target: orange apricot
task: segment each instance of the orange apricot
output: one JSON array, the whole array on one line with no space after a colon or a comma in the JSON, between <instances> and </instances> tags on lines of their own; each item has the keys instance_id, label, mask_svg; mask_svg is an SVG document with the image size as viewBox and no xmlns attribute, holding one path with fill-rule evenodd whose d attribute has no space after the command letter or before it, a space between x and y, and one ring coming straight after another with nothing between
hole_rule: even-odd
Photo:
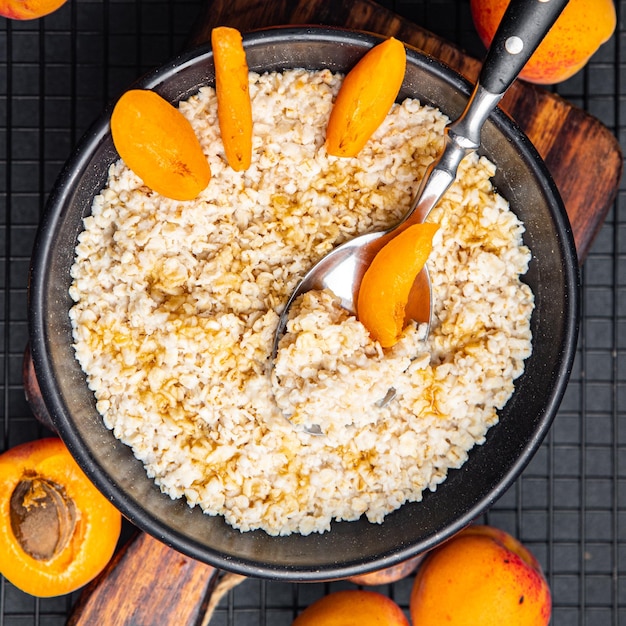
<instances>
[{"instance_id":1,"label":"orange apricot","mask_svg":"<svg viewBox=\"0 0 626 626\"><path fill-rule=\"evenodd\" d=\"M394 601L380 593L368 590L361 590L353 589L333 592L323 597L312 604L297 616L292 626L409 626L409 622L399 606Z\"/></svg>"},{"instance_id":2,"label":"orange apricot","mask_svg":"<svg viewBox=\"0 0 626 626\"><path fill-rule=\"evenodd\" d=\"M100 573L113 555L121 530L121 514L93 485L78 466L62 441L57 438L48 438L19 445L0 454L0 572L14 585L26 593L41 597L50 597L69 593L84 585Z\"/></svg>"},{"instance_id":3,"label":"orange apricot","mask_svg":"<svg viewBox=\"0 0 626 626\"><path fill-rule=\"evenodd\" d=\"M416 575L410 599L410 611L412 622L417 626L438 626L445 624L452 626L514 626L548 626L551 614L551 593L538 561L519 541L504 531L488 526L470 526L430 553L421 566Z\"/></svg>"},{"instance_id":4,"label":"orange apricot","mask_svg":"<svg viewBox=\"0 0 626 626\"><path fill-rule=\"evenodd\" d=\"M602 44L610 38L616 28L616 13L613 0L570 0L554 25L526 65L520 74L520 78L539 84L552 84L564 81L580 71ZM471 13L478 35L486 46L490 45L503 14L510 0L471 0Z\"/></svg>"},{"instance_id":5,"label":"orange apricot","mask_svg":"<svg viewBox=\"0 0 626 626\"><path fill-rule=\"evenodd\" d=\"M384 245L374 258L363 277L357 299L357 316L373 337L384 348L393 346L399 339L404 328L405 312L411 288L417 276L424 266L432 249L432 242L434 235L438 229L438 225L430 223L410 225Z\"/></svg>"},{"instance_id":6,"label":"orange apricot","mask_svg":"<svg viewBox=\"0 0 626 626\"><path fill-rule=\"evenodd\" d=\"M251 164L253 123L249 87L249 75L247 62L240 32L234 28L218 27L212 30L211 37L215 68L216 92L218 107L218 121L227 160L230 166L236 171L246 170Z\"/></svg>"},{"instance_id":7,"label":"orange apricot","mask_svg":"<svg viewBox=\"0 0 626 626\"><path fill-rule=\"evenodd\" d=\"M140 89L133 89L124 93L115 105L111 118L111 129L114 145L123 161L147 186L165 197L182 201L194 199L208 185L211 175L210 167L199 141L190 123L179 110L154 91Z\"/></svg>"},{"instance_id":8,"label":"orange apricot","mask_svg":"<svg viewBox=\"0 0 626 626\"><path fill-rule=\"evenodd\" d=\"M331 110L326 132L326 149L330 155L341 157L352 157L357 155L384 120L397 96L403 81L406 67L406 52L403 43L392 37L370 49L348 73L341 86Z\"/></svg>"},{"instance_id":9,"label":"orange apricot","mask_svg":"<svg viewBox=\"0 0 626 626\"><path fill-rule=\"evenodd\" d=\"M65 4L67 0L0 0L0 15L7 18L17 20L27 20L38 19L55 11Z\"/></svg>"}]
</instances>

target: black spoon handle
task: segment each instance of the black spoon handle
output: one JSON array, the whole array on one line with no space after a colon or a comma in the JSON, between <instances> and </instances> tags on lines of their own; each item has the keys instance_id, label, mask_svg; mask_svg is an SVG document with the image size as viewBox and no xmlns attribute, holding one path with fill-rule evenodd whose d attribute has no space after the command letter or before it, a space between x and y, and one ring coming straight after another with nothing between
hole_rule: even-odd
<instances>
[{"instance_id":1,"label":"black spoon handle","mask_svg":"<svg viewBox=\"0 0 626 626\"><path fill-rule=\"evenodd\" d=\"M506 9L483 64L478 82L488 91L495 94L503 94L515 79L562 12L569 0L512 0Z\"/></svg>"}]
</instances>

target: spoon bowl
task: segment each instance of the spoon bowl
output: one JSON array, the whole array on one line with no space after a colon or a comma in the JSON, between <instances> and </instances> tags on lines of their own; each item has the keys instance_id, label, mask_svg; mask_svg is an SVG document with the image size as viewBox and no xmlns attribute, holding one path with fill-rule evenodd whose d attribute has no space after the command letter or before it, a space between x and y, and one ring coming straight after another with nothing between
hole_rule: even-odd
<instances>
[{"instance_id":1,"label":"spoon bowl","mask_svg":"<svg viewBox=\"0 0 626 626\"><path fill-rule=\"evenodd\" d=\"M311 268L294 290L280 316L274 339L272 354L272 363L277 353L280 340L285 331L292 304L303 294L312 290L330 290L339 299L341 306L352 314L356 314L356 302L360 283L366 270L379 250L393 237L399 232L400 224L388 230L368 233L354 238L335 248ZM422 323L430 324L432 313L431 285L427 267L424 267L415 280L407 308L407 318Z\"/></svg>"}]
</instances>

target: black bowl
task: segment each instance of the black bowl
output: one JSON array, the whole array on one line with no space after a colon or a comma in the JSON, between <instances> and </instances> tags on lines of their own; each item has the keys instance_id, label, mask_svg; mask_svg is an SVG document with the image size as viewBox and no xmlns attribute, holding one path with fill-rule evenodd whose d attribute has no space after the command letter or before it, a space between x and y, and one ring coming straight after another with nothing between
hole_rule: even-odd
<instances>
[{"instance_id":1,"label":"black bowl","mask_svg":"<svg viewBox=\"0 0 626 626\"><path fill-rule=\"evenodd\" d=\"M578 310L578 282L577 259L568 218L551 177L529 140L502 111L494 112L484 128L481 152L497 164L496 186L526 225L525 240L534 254L526 279L535 293L536 305L532 320L534 354L527 360L525 374L517 380L515 393L500 414L500 422L489 431L485 444L473 449L462 469L451 471L446 481L419 503L405 505L377 525L365 521L334 523L331 532L306 536L271 537L262 531L241 533L227 525L221 517L210 517L160 493L128 447L116 440L104 426L73 351L69 310L72 304L68 291L76 241L94 197L104 185L109 165L117 158L109 130L110 109L92 127L66 164L51 195L34 248L29 285L29 317L32 358L45 405L59 433L88 476L134 524L182 552L220 568L252 576L311 581L347 577L390 566L434 547L478 517L509 487L537 450L553 419L565 389L575 353ZM341 30L314 27L269 29L244 38L250 70L263 71L301 67L346 72L379 38L372 35ZM459 116L470 93L470 85L442 63L409 48L406 76L400 97L412 96L438 107L451 118ZM183 55L141 79L135 86L152 88L172 102L187 98L214 79L212 52L207 46Z\"/></svg>"}]
</instances>

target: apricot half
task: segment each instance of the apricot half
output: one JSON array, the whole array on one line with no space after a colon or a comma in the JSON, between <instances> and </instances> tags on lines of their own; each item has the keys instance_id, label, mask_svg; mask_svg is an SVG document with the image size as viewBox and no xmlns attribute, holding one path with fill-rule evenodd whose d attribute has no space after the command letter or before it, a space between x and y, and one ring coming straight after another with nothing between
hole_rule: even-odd
<instances>
[{"instance_id":1,"label":"apricot half","mask_svg":"<svg viewBox=\"0 0 626 626\"><path fill-rule=\"evenodd\" d=\"M412 224L394 237L379 250L363 276L357 299L357 317L367 329L374 340L379 342L383 348L392 347L400 338L404 328L406 309L412 287L417 276L424 266L432 250L433 238L439 226L431 223Z\"/></svg>"},{"instance_id":2,"label":"apricot half","mask_svg":"<svg viewBox=\"0 0 626 626\"><path fill-rule=\"evenodd\" d=\"M616 13L613 0L570 0L550 31L528 62L520 74L520 78L539 84L554 84L568 79L584 67L598 48L610 38L616 28ZM478 35L486 46L490 45L505 10L511 0L471 0L471 13Z\"/></svg>"},{"instance_id":3,"label":"apricot half","mask_svg":"<svg viewBox=\"0 0 626 626\"><path fill-rule=\"evenodd\" d=\"M230 166L236 171L243 171L251 165L252 151L253 119L249 89L249 71L241 34L237 29L222 26L212 29L211 39L214 56L216 94L218 105L218 121L227 160Z\"/></svg>"},{"instance_id":4,"label":"apricot half","mask_svg":"<svg viewBox=\"0 0 626 626\"><path fill-rule=\"evenodd\" d=\"M391 37L370 49L347 74L339 90L331 111L326 132L326 148L330 155L340 157L353 157L357 155L384 120L392 106L398 94L404 78L406 66L406 51L403 43Z\"/></svg>"},{"instance_id":5,"label":"apricot half","mask_svg":"<svg viewBox=\"0 0 626 626\"><path fill-rule=\"evenodd\" d=\"M472 526L464 530L430 553L417 572L410 600L410 612L413 624L421 626L439 626L443 624L450 626L545 626L549 623L551 614L551 593L538 561L519 541L504 531L488 526Z\"/></svg>"},{"instance_id":6,"label":"apricot half","mask_svg":"<svg viewBox=\"0 0 626 626\"><path fill-rule=\"evenodd\" d=\"M409 626L409 622L400 608L394 601L380 593L368 590L360 590L355 589L337 591L326 595L309 606L295 619L292 626Z\"/></svg>"},{"instance_id":7,"label":"apricot half","mask_svg":"<svg viewBox=\"0 0 626 626\"><path fill-rule=\"evenodd\" d=\"M154 91L141 89L131 89L123 94L117 102L111 116L111 132L114 145L123 161L149 188L168 198L183 201L193 200L208 184L211 177L210 166L192 126L183 113Z\"/></svg>"},{"instance_id":8,"label":"apricot half","mask_svg":"<svg viewBox=\"0 0 626 626\"><path fill-rule=\"evenodd\" d=\"M84 585L100 573L113 555L121 530L121 514L93 485L78 466L62 441L57 438L48 438L16 446L0 455L0 572L13 584L24 592L41 597L50 597L69 593Z\"/></svg>"},{"instance_id":9,"label":"apricot half","mask_svg":"<svg viewBox=\"0 0 626 626\"><path fill-rule=\"evenodd\" d=\"M39 18L49 14L60 8L68 0L0 0L0 15L7 18L17 20L30 20Z\"/></svg>"}]
</instances>

